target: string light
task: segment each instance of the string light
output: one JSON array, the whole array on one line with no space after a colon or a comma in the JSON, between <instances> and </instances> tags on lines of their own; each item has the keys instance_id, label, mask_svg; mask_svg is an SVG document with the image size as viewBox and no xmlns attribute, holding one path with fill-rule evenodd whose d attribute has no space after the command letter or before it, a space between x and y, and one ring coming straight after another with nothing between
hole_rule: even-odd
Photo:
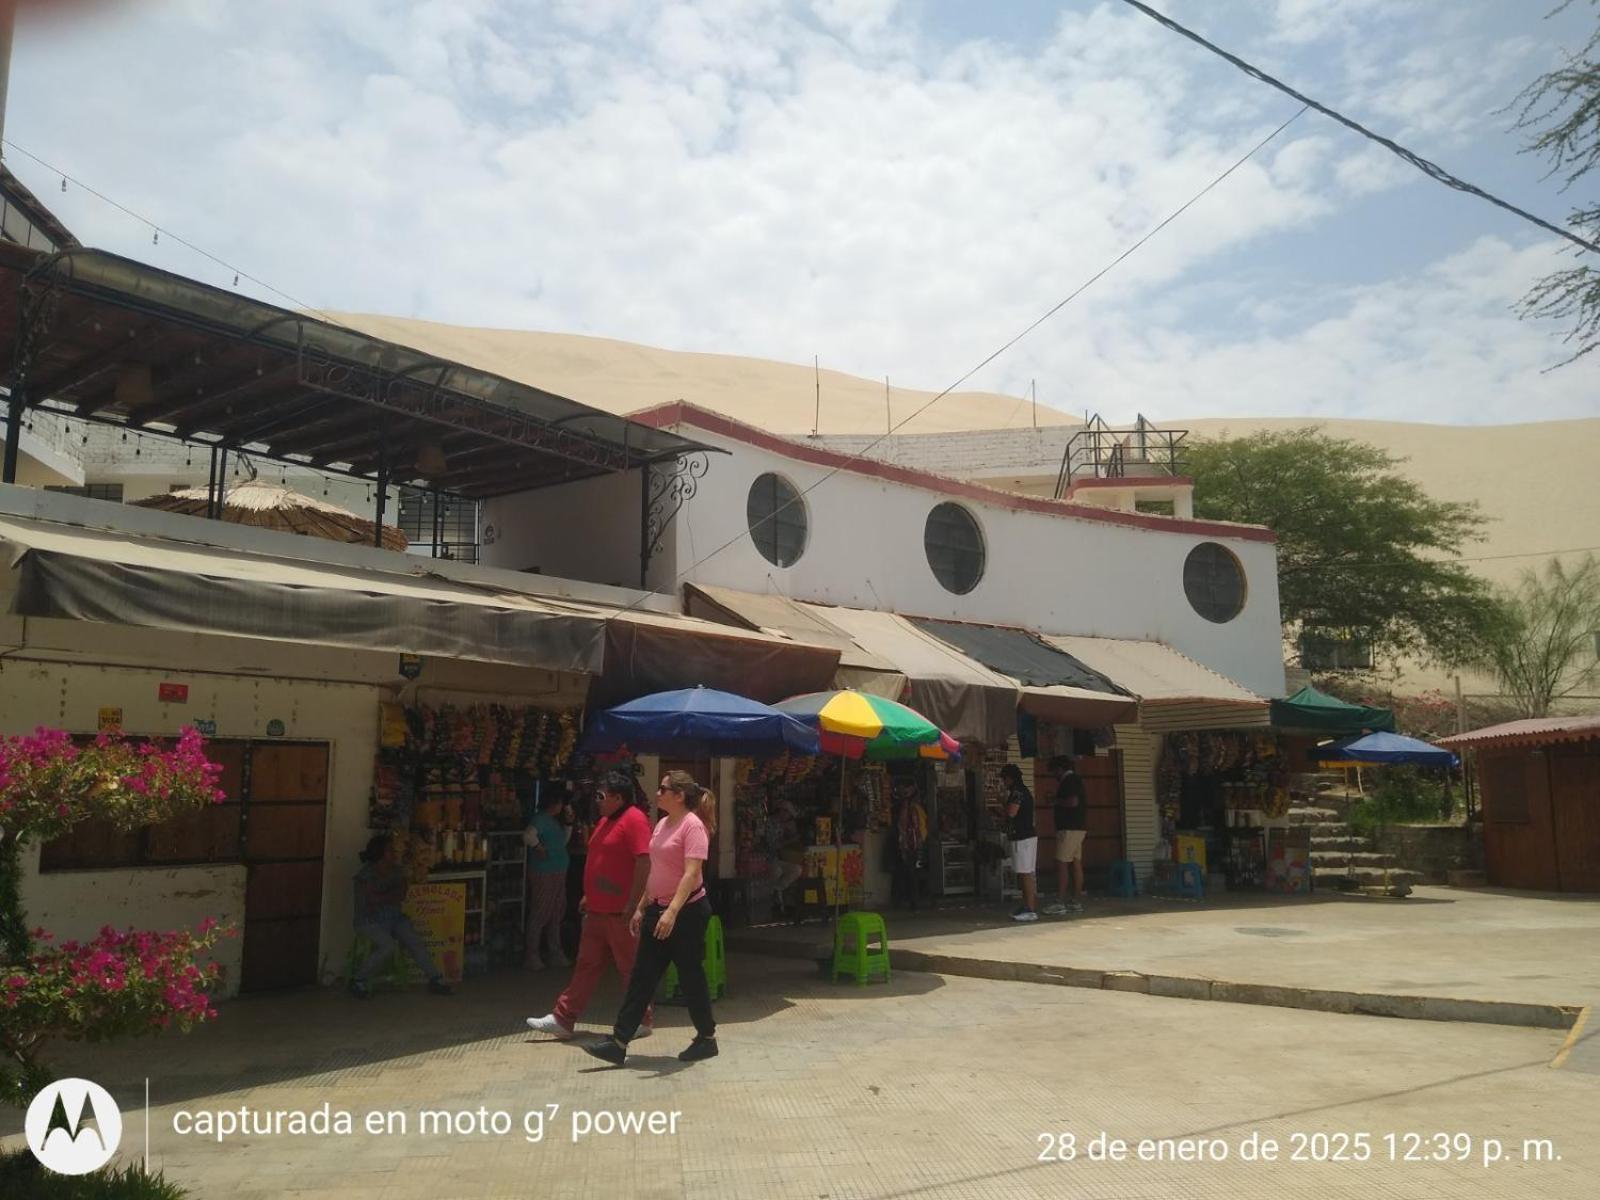
<instances>
[{"instance_id":1,"label":"string light","mask_svg":"<svg viewBox=\"0 0 1600 1200\"><path fill-rule=\"evenodd\" d=\"M154 245L159 244L159 230L154 228L152 229L152 244Z\"/></svg>"},{"instance_id":2,"label":"string light","mask_svg":"<svg viewBox=\"0 0 1600 1200\"><path fill-rule=\"evenodd\" d=\"M63 176L60 182L60 189L64 194L67 190L67 179Z\"/></svg>"}]
</instances>

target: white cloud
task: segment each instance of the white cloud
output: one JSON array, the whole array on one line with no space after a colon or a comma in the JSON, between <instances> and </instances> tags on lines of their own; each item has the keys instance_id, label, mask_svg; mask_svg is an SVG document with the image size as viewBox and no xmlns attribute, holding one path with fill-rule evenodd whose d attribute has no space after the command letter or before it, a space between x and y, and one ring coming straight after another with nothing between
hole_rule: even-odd
<instances>
[{"instance_id":1,"label":"white cloud","mask_svg":"<svg viewBox=\"0 0 1600 1200\"><path fill-rule=\"evenodd\" d=\"M226 258L319 307L393 312L461 323L585 332L664 345L824 363L911 386L942 387L1161 220L1293 110L1265 88L1202 86L1194 49L1116 4L1066 10L1045 42L1020 49L985 40L941 48L892 0L837 0L808 8L778 0L521 4L511 0L276 0L271 6L164 6L124 12L72 33L25 31L13 76L8 135ZM1268 234L1311 230L1343 202L1397 183L1393 167L1307 116L990 374L1013 387L1048 376L1116 404L1158 409L1137 394L1237 411L1225 372L1258 382L1343 338L1414 352L1370 314L1375 304L1403 326L1407 313L1384 289L1344 294L1345 319L1325 321L1304 303L1247 297L1254 250ZM52 199L86 239L224 284L231 278L75 191ZM1372 390L1331 348L1326 387L1251 391L1249 404L1362 406ZM1515 290L1495 302L1455 300L1439 316L1471 323L1476 338L1521 345L1504 310ZM1283 40L1342 35L1315 6L1282 0L1277 11ZM1233 329L1183 332L1198 279L1207 281ZM1442 103L1419 85L1382 101L1419 119ZM1432 276L1385 286L1427 294L1471 289ZM1458 58L1416 63L1419 76L1458 68ZM23 160L14 165L34 185L51 184Z\"/></svg>"}]
</instances>

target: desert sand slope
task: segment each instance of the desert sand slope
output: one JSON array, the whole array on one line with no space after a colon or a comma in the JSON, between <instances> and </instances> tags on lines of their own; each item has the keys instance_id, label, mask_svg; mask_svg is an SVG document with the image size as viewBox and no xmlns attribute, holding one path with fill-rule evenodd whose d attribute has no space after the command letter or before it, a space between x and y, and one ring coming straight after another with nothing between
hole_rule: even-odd
<instances>
[{"instance_id":1,"label":"desert sand slope","mask_svg":"<svg viewBox=\"0 0 1600 1200\"><path fill-rule=\"evenodd\" d=\"M332 314L333 319L369 334L493 372L614 413L629 413L681 400L729 415L781 435L812 434L817 415L817 386L812 366L717 354L682 352L581 335L461 327L405 318L360 314ZM886 431L884 382L821 370L821 432L828 434L878 434ZM903 433L929 433L997 427L1030 419L1027 405L1018 398L980 392L954 392L901 429ZM901 421L935 394L893 387L889 399L894 421ZM1073 423L1071 415L1039 406L1040 424Z\"/></svg>"},{"instance_id":2,"label":"desert sand slope","mask_svg":"<svg viewBox=\"0 0 1600 1200\"><path fill-rule=\"evenodd\" d=\"M1475 500L1490 519L1484 540L1468 549L1474 569L1505 583L1542 559L1529 553L1600 546L1600 419L1508 425L1450 426L1331 419L1219 418L1166 422L1202 437L1319 425L1332 435L1372 443L1407 461L1400 468L1440 500ZM334 318L379 337L487 369L612 412L628 413L681 399L783 435L811 434L817 408L813 367L736 356L675 351L580 335L460 327L405 318L354 314ZM1027 426L1031 419L1026 400L992 393L964 392L947 396L899 432L923 434ZM822 371L821 424L823 434L879 434L886 428L883 382ZM895 420L904 417L927 400L932 393L895 389L890 397ZM1077 424L1073 416L1040 406L1040 425Z\"/></svg>"},{"instance_id":3,"label":"desert sand slope","mask_svg":"<svg viewBox=\"0 0 1600 1200\"><path fill-rule=\"evenodd\" d=\"M1319 425L1328 435L1373 444L1406 461L1398 468L1438 500L1475 501L1489 520L1483 540L1465 549L1473 569L1489 579L1510 583L1525 569L1545 561L1537 552L1564 551L1600 546L1600 418L1505 425L1449 426L1352 420L1280 418L1219 418L1181 422L1197 437L1240 436L1260 430L1280 430Z\"/></svg>"}]
</instances>

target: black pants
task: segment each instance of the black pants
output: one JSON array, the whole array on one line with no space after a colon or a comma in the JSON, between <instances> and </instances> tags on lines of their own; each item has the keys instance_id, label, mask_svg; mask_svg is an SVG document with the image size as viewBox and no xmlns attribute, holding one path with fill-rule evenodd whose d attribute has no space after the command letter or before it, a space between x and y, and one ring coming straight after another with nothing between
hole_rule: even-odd
<instances>
[{"instance_id":1,"label":"black pants","mask_svg":"<svg viewBox=\"0 0 1600 1200\"><path fill-rule=\"evenodd\" d=\"M704 965L706 931L711 913L709 900L702 898L685 905L678 915L670 936L663 940L655 937L656 924L665 908L652 904L647 908L642 922L638 952L625 997L613 1031L615 1037L625 1044L633 1038L669 964L676 965L679 982L698 1035L707 1038L715 1036L715 1023Z\"/></svg>"}]
</instances>

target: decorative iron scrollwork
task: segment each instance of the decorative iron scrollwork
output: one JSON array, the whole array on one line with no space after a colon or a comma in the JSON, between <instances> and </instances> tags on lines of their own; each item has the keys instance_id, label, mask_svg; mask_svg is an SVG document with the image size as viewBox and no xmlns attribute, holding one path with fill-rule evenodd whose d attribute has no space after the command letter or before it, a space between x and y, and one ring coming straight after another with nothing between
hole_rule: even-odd
<instances>
[{"instance_id":1,"label":"decorative iron scrollwork","mask_svg":"<svg viewBox=\"0 0 1600 1200\"><path fill-rule=\"evenodd\" d=\"M645 525L646 561L660 550L666 528L687 501L697 493L699 482L709 470L709 457L703 451L678 456L669 462L661 462L648 467L648 493Z\"/></svg>"}]
</instances>

